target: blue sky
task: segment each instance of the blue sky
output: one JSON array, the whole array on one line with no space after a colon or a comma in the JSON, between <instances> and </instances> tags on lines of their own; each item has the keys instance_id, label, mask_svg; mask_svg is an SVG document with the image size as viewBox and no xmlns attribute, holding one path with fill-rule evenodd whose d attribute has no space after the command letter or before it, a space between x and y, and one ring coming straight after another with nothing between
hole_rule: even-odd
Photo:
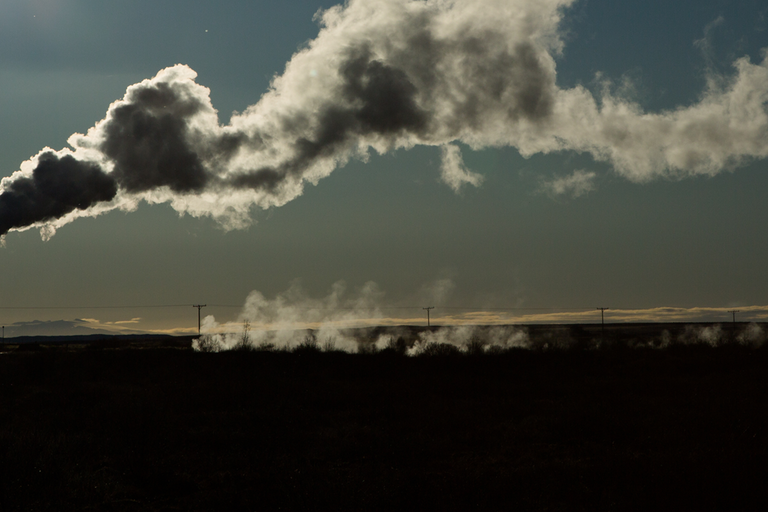
<instances>
[{"instance_id":1,"label":"blue sky","mask_svg":"<svg viewBox=\"0 0 768 512\"><path fill-rule=\"evenodd\" d=\"M472 311L485 321L538 320L532 315L582 309L584 321L595 321L594 307L630 310L665 307L722 309L692 312L692 317L714 319L730 308L744 309L744 319L763 319L765 299L767 239L763 234L767 216L766 130L720 115L714 125L733 125L723 148L725 165L685 163L675 169L676 139L670 138L668 164L638 164L658 148L630 134L632 151L607 157L617 146L588 134L594 126L549 128L552 137L531 142L538 120L525 118L522 131L497 138L488 116L455 137L437 128L416 142L406 129L393 144L410 146L361 159L353 156L315 184L305 182L301 193L261 193L237 229L215 214L181 215L165 201L150 205L138 198L132 206L61 224L47 242L36 229L9 232L0 253L0 322L67 321L102 329L196 330L196 303L205 303L217 322L238 321L253 313L257 321L275 318L241 306L262 296L262 312L288 302L297 308L351 311L384 323L422 319L421 306L437 306L433 314L446 323ZM260 100L297 51L312 47L323 25L315 13L335 6L332 2L229 1L102 2L41 0L4 2L0 10L0 163L7 178L47 146L59 152L73 133L86 133L131 86L179 63L197 72L195 82L210 89L210 101L222 126ZM768 40L768 8L756 1L489 2L489 6L505 5L517 13L541 12L545 3L562 18L548 28L561 47L536 40L533 49L551 55L556 92L582 90L599 102L608 96L637 110L626 122L629 127L645 114L685 116L706 101L736 101L726 95L740 75L733 64L746 56L757 71L749 85L752 95L766 95L768 84L758 72ZM339 17L365 7L378 14L367 21L375 25L393 12L426 3L370 0L350 3ZM354 48L364 36L351 36L355 23L314 45L326 60L337 39ZM444 146L455 147L466 172L454 188L445 172ZM375 42L372 60L402 70L414 84L413 70L383 56ZM526 42L516 21L510 23L510 40ZM291 100L295 106L322 92L319 87ZM338 313L315 313L294 320L321 321ZM748 112L765 114L766 104L750 102ZM550 147L558 136L568 141L560 151ZM396 38L400 25L380 33ZM544 155L530 144L549 144ZM732 156L743 139L748 149ZM68 306L77 309L15 309ZM476 187L465 177L482 176ZM96 309L81 306L137 306ZM346 282L344 293L333 283Z\"/></svg>"}]
</instances>

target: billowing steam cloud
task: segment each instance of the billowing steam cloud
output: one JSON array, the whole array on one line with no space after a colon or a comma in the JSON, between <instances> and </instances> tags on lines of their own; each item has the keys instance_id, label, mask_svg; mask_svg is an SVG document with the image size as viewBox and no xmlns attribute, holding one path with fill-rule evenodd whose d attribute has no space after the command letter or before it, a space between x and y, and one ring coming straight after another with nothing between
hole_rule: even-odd
<instances>
[{"instance_id":1,"label":"billowing steam cloud","mask_svg":"<svg viewBox=\"0 0 768 512\"><path fill-rule=\"evenodd\" d=\"M384 317L379 305L384 294L374 282L368 282L361 289L349 295L343 281L336 282L328 295L322 298L311 298L296 280L287 291L279 294L273 299L268 299L259 291L252 291L247 298L242 310L235 322L219 324L212 315L205 317L202 326L203 337L196 342L195 348L199 348L201 343L221 349L230 349L245 341L252 346L270 344L280 348L296 346L306 337L305 329L313 329L321 343L332 340L336 349L357 351L358 341L345 333L345 328L352 326L379 324ZM242 328L246 325L253 328L253 332Z\"/></svg>"},{"instance_id":2,"label":"billowing steam cloud","mask_svg":"<svg viewBox=\"0 0 768 512\"><path fill-rule=\"evenodd\" d=\"M658 113L644 113L639 106L607 90L596 98L581 85L567 90L557 86L554 57L563 50L559 29L564 10L576 0L477 0L469 3L447 0L352 0L320 14L320 35L295 55L259 101L221 126L206 88L195 83L196 72L181 64L161 71L153 78L129 87L124 98L112 104L105 117L85 134L75 134L68 140L72 148L56 152L46 148L0 184L0 234L38 226L47 237L58 227L78 217L95 215L115 208L134 209L140 201L169 202L178 212L212 216L228 229L249 224L251 208L280 206L300 195L306 183L314 184L351 158L366 158L371 150L381 153L418 144L442 147L442 178L452 189L481 184L481 177L464 166L456 141L476 149L492 146L515 146L523 156L565 150L587 152L597 160L611 163L618 173L634 181L713 174L768 155L768 58L755 65L747 57L736 60L733 78L712 80L696 105Z\"/></svg>"}]
</instances>

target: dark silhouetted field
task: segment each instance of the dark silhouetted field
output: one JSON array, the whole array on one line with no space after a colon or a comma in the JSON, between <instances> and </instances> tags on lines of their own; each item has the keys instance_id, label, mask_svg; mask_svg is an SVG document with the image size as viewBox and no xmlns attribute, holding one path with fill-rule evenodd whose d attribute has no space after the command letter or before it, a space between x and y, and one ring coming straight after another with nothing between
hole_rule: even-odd
<instances>
[{"instance_id":1,"label":"dark silhouetted field","mask_svg":"<svg viewBox=\"0 0 768 512\"><path fill-rule=\"evenodd\" d=\"M630 326L597 349L585 349L574 342L570 349L512 350L489 354L405 357L392 350L369 355L312 350L197 353L180 346L138 350L119 343L73 347L24 345L0 355L0 511L65 510L131 511L212 510L698 510L766 510L768 471L768 347L752 348L733 342L714 348L706 344L672 345L665 349L627 348ZM597 326L586 326L569 339L594 339Z\"/></svg>"}]
</instances>

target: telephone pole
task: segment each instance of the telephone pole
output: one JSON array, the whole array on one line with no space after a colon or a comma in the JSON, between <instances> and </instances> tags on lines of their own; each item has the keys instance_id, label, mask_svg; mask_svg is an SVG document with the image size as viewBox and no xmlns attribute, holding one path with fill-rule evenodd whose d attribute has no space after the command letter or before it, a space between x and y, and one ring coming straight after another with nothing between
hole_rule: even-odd
<instances>
[{"instance_id":1,"label":"telephone pole","mask_svg":"<svg viewBox=\"0 0 768 512\"><path fill-rule=\"evenodd\" d=\"M201 332L201 309L207 306L204 304L202 305L195 305L191 306L198 309L198 334L202 333Z\"/></svg>"},{"instance_id":2,"label":"telephone pole","mask_svg":"<svg viewBox=\"0 0 768 512\"><path fill-rule=\"evenodd\" d=\"M435 307L433 306L431 307L421 308L427 311L428 321L428 328L430 325L430 310L434 309Z\"/></svg>"},{"instance_id":3,"label":"telephone pole","mask_svg":"<svg viewBox=\"0 0 768 512\"><path fill-rule=\"evenodd\" d=\"M730 310L727 312L732 313L732 316L733 321L734 325L736 321L735 317L736 313L740 312L740 310Z\"/></svg>"},{"instance_id":4,"label":"telephone pole","mask_svg":"<svg viewBox=\"0 0 768 512\"><path fill-rule=\"evenodd\" d=\"M601 327L603 342L604 340L604 311L609 309L611 308L603 307L599 307L595 309L602 311L601 312Z\"/></svg>"}]
</instances>

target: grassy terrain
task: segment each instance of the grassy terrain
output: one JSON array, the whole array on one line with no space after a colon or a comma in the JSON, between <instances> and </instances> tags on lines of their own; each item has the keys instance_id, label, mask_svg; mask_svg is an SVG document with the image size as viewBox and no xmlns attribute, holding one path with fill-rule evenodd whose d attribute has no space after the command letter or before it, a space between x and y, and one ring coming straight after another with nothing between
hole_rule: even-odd
<instances>
[{"instance_id":1,"label":"grassy terrain","mask_svg":"<svg viewBox=\"0 0 768 512\"><path fill-rule=\"evenodd\" d=\"M600 350L513 350L498 354L404 357L392 352L361 355L317 351L200 353L168 348L149 350L50 350L16 351L0 355L0 511L65 510L407 510L765 510L768 502L764 488L768 475L768 350L733 346L689 345L658 350L613 348Z\"/></svg>"}]
</instances>

